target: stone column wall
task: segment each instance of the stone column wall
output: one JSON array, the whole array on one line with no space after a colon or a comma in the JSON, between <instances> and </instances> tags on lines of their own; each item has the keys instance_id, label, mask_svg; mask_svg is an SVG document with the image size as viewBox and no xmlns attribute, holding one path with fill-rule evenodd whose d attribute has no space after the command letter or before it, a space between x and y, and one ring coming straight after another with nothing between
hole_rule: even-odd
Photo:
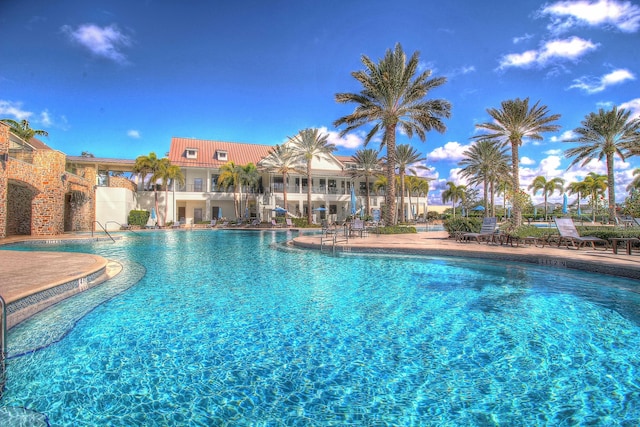
<instances>
[{"instance_id":1,"label":"stone column wall","mask_svg":"<svg viewBox=\"0 0 640 427\"><path fill-rule=\"evenodd\" d=\"M7 161L0 161L0 238L4 238L8 235L6 229L7 223L7 210L8 190ZM0 122L0 155L8 154L9 146L9 126L4 123Z\"/></svg>"},{"instance_id":2,"label":"stone column wall","mask_svg":"<svg viewBox=\"0 0 640 427\"><path fill-rule=\"evenodd\" d=\"M34 164L36 172L40 176L42 185L42 192L34 197L32 205L32 213L31 236L48 236L60 234L64 233L64 213L65 195L67 191L67 186L65 170L66 158L65 154L54 150L38 150L34 156Z\"/></svg>"}]
</instances>

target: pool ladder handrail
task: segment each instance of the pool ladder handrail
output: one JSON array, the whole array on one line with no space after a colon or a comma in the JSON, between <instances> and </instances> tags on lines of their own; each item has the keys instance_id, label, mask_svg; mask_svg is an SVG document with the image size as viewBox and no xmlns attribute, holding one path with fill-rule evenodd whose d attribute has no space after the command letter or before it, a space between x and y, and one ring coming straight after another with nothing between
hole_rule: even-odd
<instances>
[{"instance_id":1,"label":"pool ladder handrail","mask_svg":"<svg viewBox=\"0 0 640 427\"><path fill-rule=\"evenodd\" d=\"M1 309L0 320L1 324L0 329L0 399L3 393L6 380L6 358L7 354L6 339L7 332L6 321L6 304L2 296L0 296L0 303Z\"/></svg>"},{"instance_id":2,"label":"pool ladder handrail","mask_svg":"<svg viewBox=\"0 0 640 427\"><path fill-rule=\"evenodd\" d=\"M98 221L94 221L94 223L99 225L102 230L108 235L111 240L115 243L115 240L102 224ZM92 227L91 235L93 238L94 234L93 228Z\"/></svg>"}]
</instances>

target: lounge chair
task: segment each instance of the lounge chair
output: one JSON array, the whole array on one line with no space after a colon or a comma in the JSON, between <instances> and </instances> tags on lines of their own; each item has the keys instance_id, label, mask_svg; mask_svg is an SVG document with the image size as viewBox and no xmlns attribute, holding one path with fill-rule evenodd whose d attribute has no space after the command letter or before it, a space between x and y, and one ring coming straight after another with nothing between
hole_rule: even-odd
<instances>
[{"instance_id":1,"label":"lounge chair","mask_svg":"<svg viewBox=\"0 0 640 427\"><path fill-rule=\"evenodd\" d=\"M482 224L481 229L479 233L463 233L459 235L457 240L461 242L468 242L474 240L480 243L484 241L490 242L496 237L497 217L485 217Z\"/></svg>"},{"instance_id":2,"label":"lounge chair","mask_svg":"<svg viewBox=\"0 0 640 427\"><path fill-rule=\"evenodd\" d=\"M287 218L285 219L287 227L291 228L292 226L293 228L293 224L291 219L289 218Z\"/></svg>"},{"instance_id":3,"label":"lounge chair","mask_svg":"<svg viewBox=\"0 0 640 427\"><path fill-rule=\"evenodd\" d=\"M368 236L368 232L366 229L364 221L360 219L355 219L350 229L352 235L359 235L360 238Z\"/></svg>"},{"instance_id":4,"label":"lounge chair","mask_svg":"<svg viewBox=\"0 0 640 427\"><path fill-rule=\"evenodd\" d=\"M212 228L216 226L217 222L217 220L213 219L215 220L211 220L209 227L210 227Z\"/></svg>"},{"instance_id":5,"label":"lounge chair","mask_svg":"<svg viewBox=\"0 0 640 427\"><path fill-rule=\"evenodd\" d=\"M588 244L595 250L596 248L596 244L604 246L604 249L607 250L609 246L609 241L593 236L580 236L572 219L570 218L554 218L555 223L560 235L558 247L566 243L567 248L571 245L577 249Z\"/></svg>"},{"instance_id":6,"label":"lounge chair","mask_svg":"<svg viewBox=\"0 0 640 427\"><path fill-rule=\"evenodd\" d=\"M282 226L283 225L279 223L274 219L272 219L271 222L272 228L281 228Z\"/></svg>"}]
</instances>

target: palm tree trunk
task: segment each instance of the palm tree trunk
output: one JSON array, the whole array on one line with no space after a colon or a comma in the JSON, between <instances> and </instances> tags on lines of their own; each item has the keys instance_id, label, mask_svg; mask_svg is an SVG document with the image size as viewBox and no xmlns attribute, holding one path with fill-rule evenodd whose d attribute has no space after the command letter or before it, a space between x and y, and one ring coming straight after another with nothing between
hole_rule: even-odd
<instances>
[{"instance_id":1,"label":"palm tree trunk","mask_svg":"<svg viewBox=\"0 0 640 427\"><path fill-rule=\"evenodd\" d=\"M488 190L489 184L488 186L488 182L485 178L485 180L483 180L484 189L483 187L484 194L483 198L484 206L484 217L486 217L489 215L488 204Z\"/></svg>"},{"instance_id":2,"label":"palm tree trunk","mask_svg":"<svg viewBox=\"0 0 640 427\"><path fill-rule=\"evenodd\" d=\"M614 223L616 214L615 211L615 191L614 168L614 158L612 154L607 154L606 158L607 164L608 197L609 207L608 211L609 219L609 223Z\"/></svg>"},{"instance_id":3,"label":"palm tree trunk","mask_svg":"<svg viewBox=\"0 0 640 427\"><path fill-rule=\"evenodd\" d=\"M308 216L307 221L308 219L308 224L312 224L312 211L311 200L312 188L311 167L311 160L307 160L307 200Z\"/></svg>"},{"instance_id":4,"label":"palm tree trunk","mask_svg":"<svg viewBox=\"0 0 640 427\"><path fill-rule=\"evenodd\" d=\"M512 174L513 186L512 190L514 195L512 202L513 206L513 213L514 223L518 228L522 223L522 215L520 203L519 199L516 196L520 188L519 177L519 147L520 141L511 141L512 149Z\"/></svg>"},{"instance_id":5,"label":"palm tree trunk","mask_svg":"<svg viewBox=\"0 0 640 427\"><path fill-rule=\"evenodd\" d=\"M283 173L283 198L284 204L283 208L288 211L287 192L287 173Z\"/></svg>"},{"instance_id":6,"label":"palm tree trunk","mask_svg":"<svg viewBox=\"0 0 640 427\"><path fill-rule=\"evenodd\" d=\"M370 198L369 181L369 177L368 174L365 178L366 192L366 208L365 206L366 212L366 216L370 216L371 215L370 206Z\"/></svg>"},{"instance_id":7,"label":"palm tree trunk","mask_svg":"<svg viewBox=\"0 0 640 427\"><path fill-rule=\"evenodd\" d=\"M400 221L402 222L406 222L405 207L405 191L404 172L400 170L400 184L401 188L400 203Z\"/></svg>"},{"instance_id":8,"label":"palm tree trunk","mask_svg":"<svg viewBox=\"0 0 640 427\"><path fill-rule=\"evenodd\" d=\"M386 225L395 225L396 221L396 201L395 178L396 154L396 147L395 134L396 124L388 124L385 129L384 138L383 136L387 149L387 162L386 167L387 189L385 196L385 201L387 209L385 213L385 221Z\"/></svg>"}]
</instances>

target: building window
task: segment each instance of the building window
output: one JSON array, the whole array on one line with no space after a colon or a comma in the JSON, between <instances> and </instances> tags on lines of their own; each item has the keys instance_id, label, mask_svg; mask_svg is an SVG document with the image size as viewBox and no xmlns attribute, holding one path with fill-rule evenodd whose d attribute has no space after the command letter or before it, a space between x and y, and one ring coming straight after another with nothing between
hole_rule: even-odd
<instances>
[{"instance_id":1,"label":"building window","mask_svg":"<svg viewBox=\"0 0 640 427\"><path fill-rule=\"evenodd\" d=\"M188 159L197 159L197 149L189 148L188 147L185 151L185 157Z\"/></svg>"},{"instance_id":2,"label":"building window","mask_svg":"<svg viewBox=\"0 0 640 427\"><path fill-rule=\"evenodd\" d=\"M228 160L228 156L227 151L219 150L216 151L216 156L217 160L223 161L227 161Z\"/></svg>"},{"instance_id":3,"label":"building window","mask_svg":"<svg viewBox=\"0 0 640 427\"><path fill-rule=\"evenodd\" d=\"M194 181L194 192L202 192L203 190L203 182L202 178L195 178Z\"/></svg>"}]
</instances>

